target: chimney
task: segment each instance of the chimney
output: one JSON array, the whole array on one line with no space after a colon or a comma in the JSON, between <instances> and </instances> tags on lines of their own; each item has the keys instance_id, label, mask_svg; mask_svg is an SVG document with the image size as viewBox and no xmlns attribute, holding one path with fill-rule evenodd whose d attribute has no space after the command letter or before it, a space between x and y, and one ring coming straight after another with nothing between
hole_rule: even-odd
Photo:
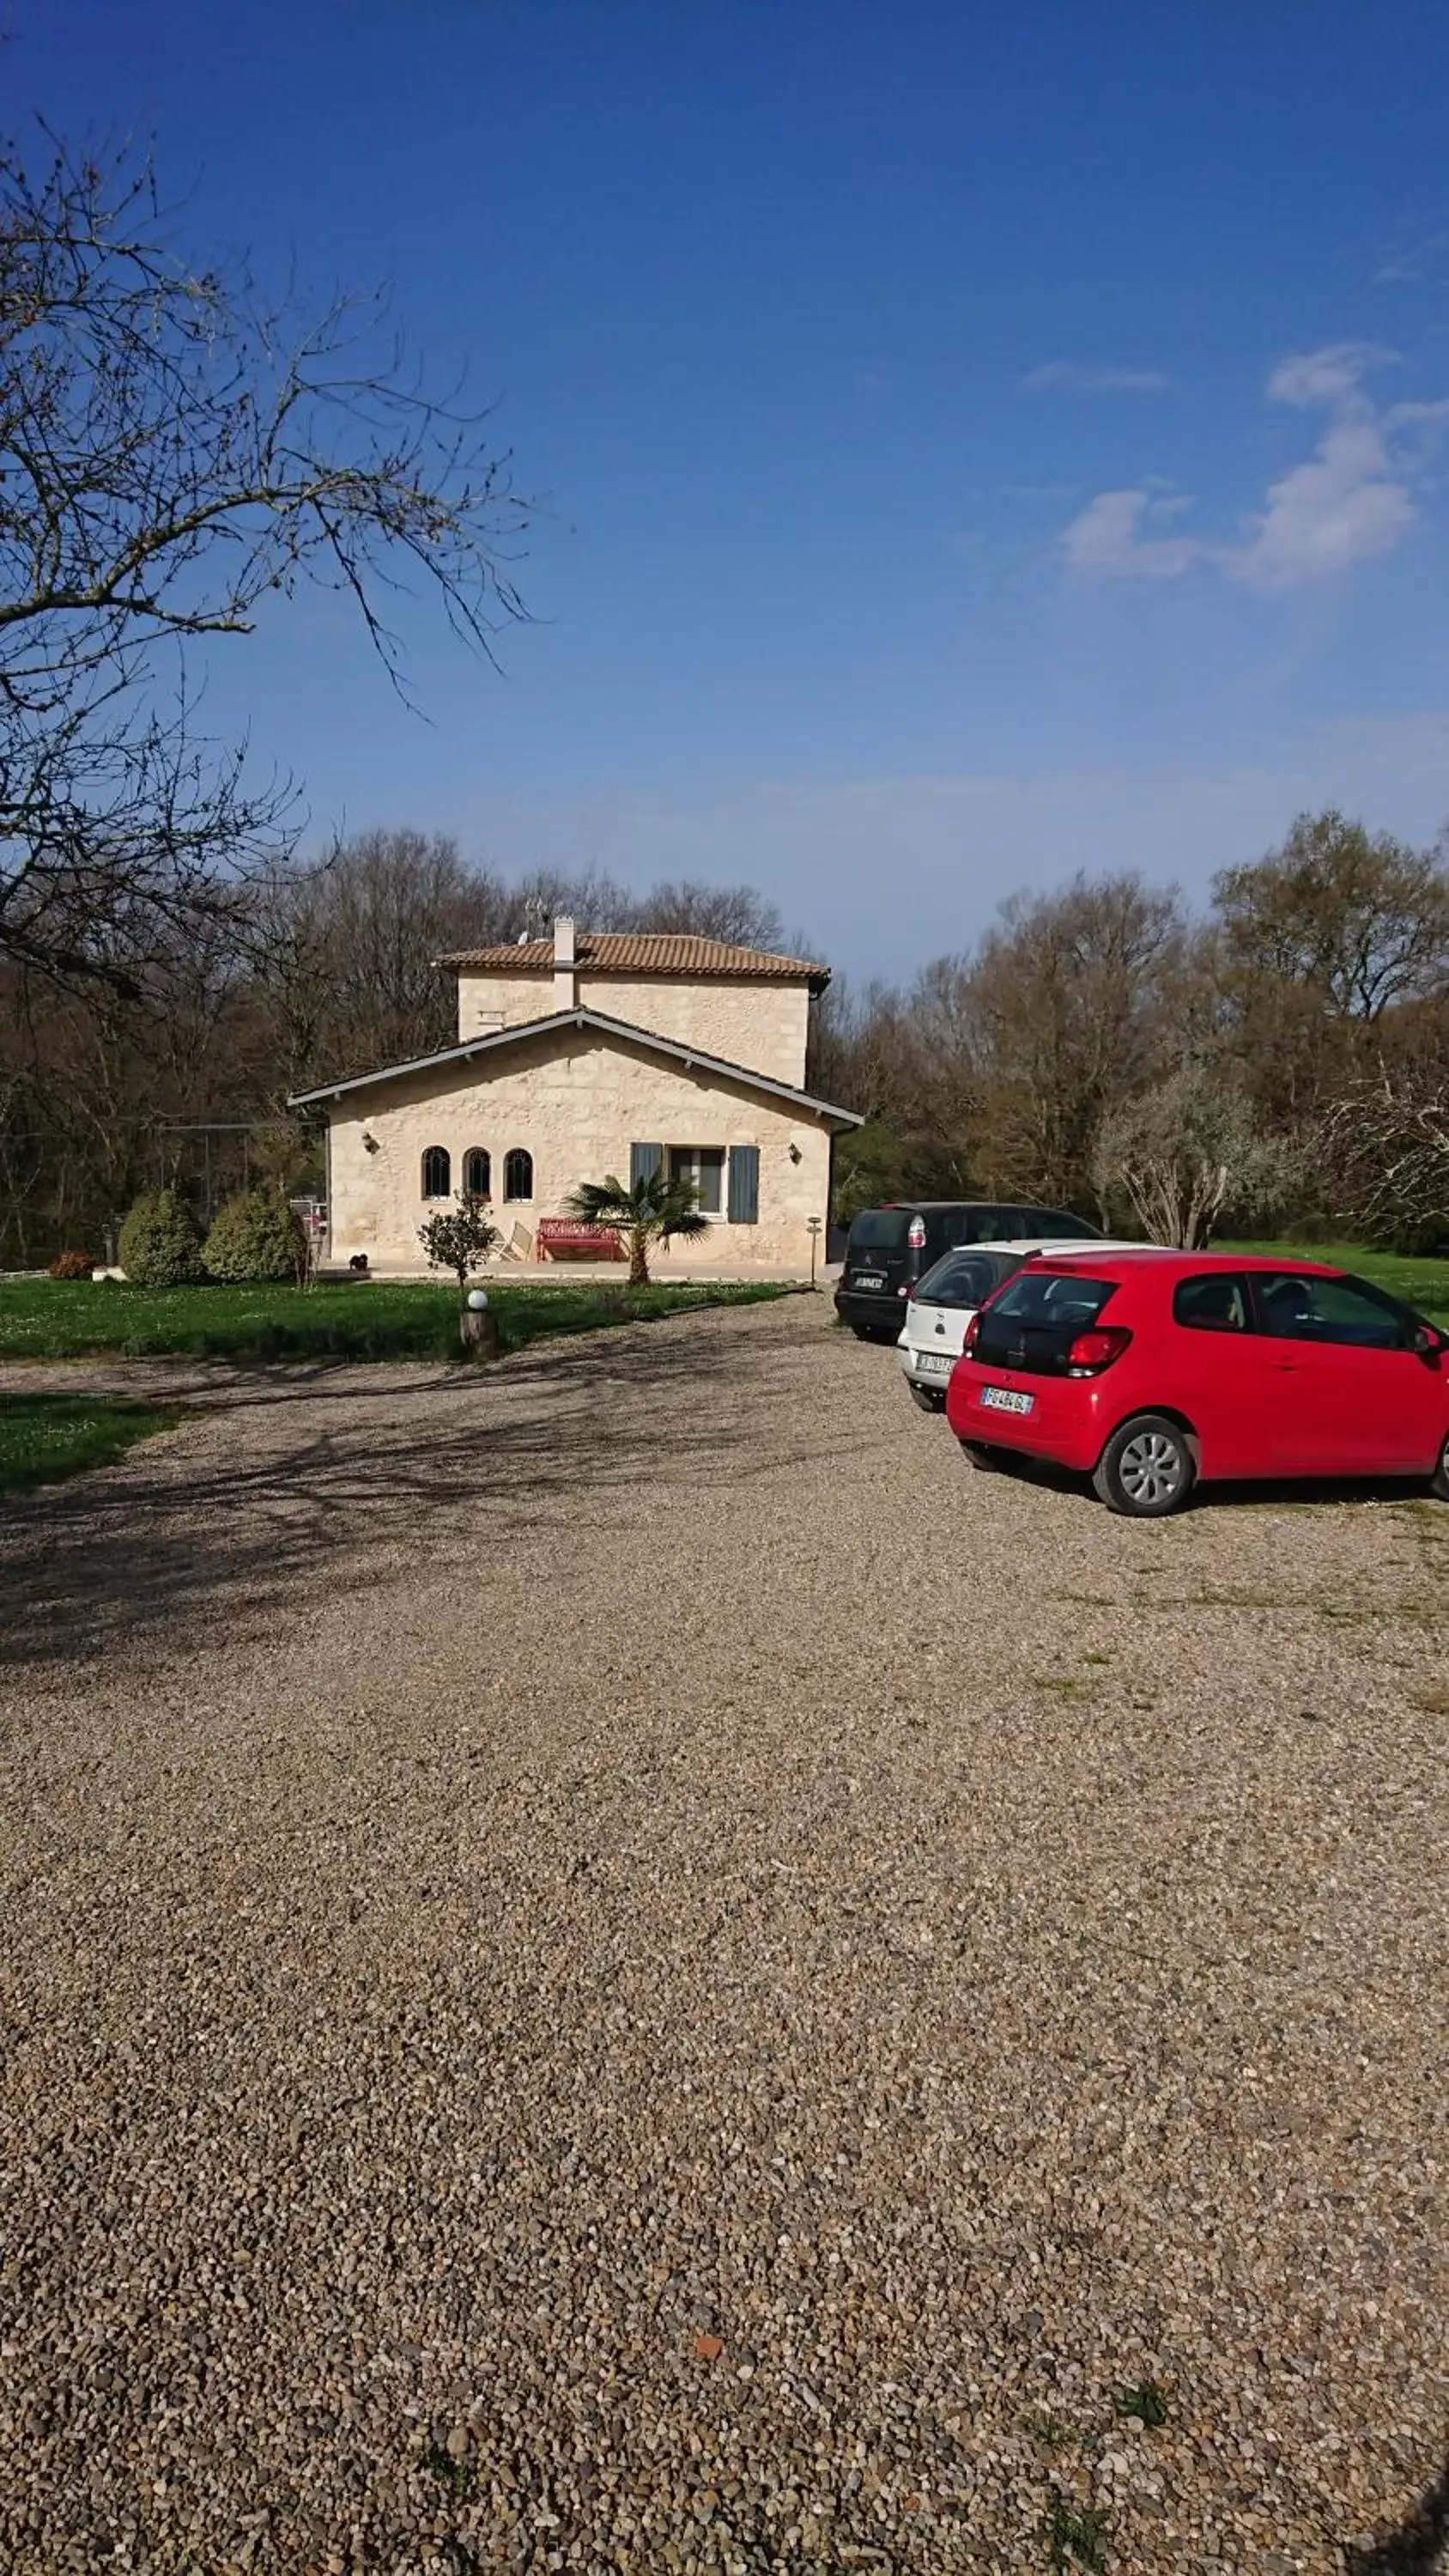
<instances>
[{"instance_id":1,"label":"chimney","mask_svg":"<svg viewBox=\"0 0 1449 2576\"><path fill-rule=\"evenodd\" d=\"M570 916L555 917L553 934L554 982L553 1007L556 1013L570 1010L577 1005L577 985L574 919Z\"/></svg>"}]
</instances>

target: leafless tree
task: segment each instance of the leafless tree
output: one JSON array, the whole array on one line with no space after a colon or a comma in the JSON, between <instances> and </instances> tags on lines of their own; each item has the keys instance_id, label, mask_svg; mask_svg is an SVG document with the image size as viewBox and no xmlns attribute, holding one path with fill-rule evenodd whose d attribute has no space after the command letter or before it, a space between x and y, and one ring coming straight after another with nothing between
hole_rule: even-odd
<instances>
[{"instance_id":1,"label":"leafless tree","mask_svg":"<svg viewBox=\"0 0 1449 2576\"><path fill-rule=\"evenodd\" d=\"M1449 1063L1394 1068L1382 1061L1326 1110L1319 1139L1324 1162L1333 1179L1338 1214L1362 1237L1413 1251L1449 1241Z\"/></svg>"},{"instance_id":2,"label":"leafless tree","mask_svg":"<svg viewBox=\"0 0 1449 2576\"><path fill-rule=\"evenodd\" d=\"M1093 1178L1100 1202L1109 1209L1125 1201L1148 1241L1192 1250L1205 1246L1225 1206L1241 1218L1270 1218L1280 1214L1299 1184L1299 1159L1293 1140L1264 1133L1241 1086L1222 1071L1189 1061L1109 1113L1098 1132L1093 1159Z\"/></svg>"},{"instance_id":3,"label":"leafless tree","mask_svg":"<svg viewBox=\"0 0 1449 2576\"><path fill-rule=\"evenodd\" d=\"M1090 1196L1093 1144L1103 1116L1181 1051L1177 1025L1192 978L1192 942L1179 898L1128 873L1091 880L1081 874L1057 893L1009 899L981 946L970 977L970 1000L980 1030L978 1165L1003 1195L1032 1194L1066 1205Z\"/></svg>"},{"instance_id":4,"label":"leafless tree","mask_svg":"<svg viewBox=\"0 0 1449 2576\"><path fill-rule=\"evenodd\" d=\"M501 625L522 613L513 567L527 517L482 421L428 392L373 294L310 312L298 296L268 300L243 265L195 267L181 253L149 165L122 152L76 155L46 136L35 176L8 146L0 155L0 953L49 973L135 985L137 961L185 920L234 916L240 881L286 842L291 796L284 781L253 782L243 749L218 749L196 733L192 657L198 644L252 633L264 608L317 583L349 598L394 682L405 685L393 604L412 583L433 595L462 639L489 656ZM110 934L124 917L133 957L118 958Z\"/></svg>"}]
</instances>

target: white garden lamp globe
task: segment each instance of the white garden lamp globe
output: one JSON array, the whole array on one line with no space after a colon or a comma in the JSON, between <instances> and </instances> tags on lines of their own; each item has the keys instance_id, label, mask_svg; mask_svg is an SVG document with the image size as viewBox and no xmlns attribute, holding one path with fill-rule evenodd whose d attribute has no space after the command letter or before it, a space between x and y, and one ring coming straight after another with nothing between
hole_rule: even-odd
<instances>
[{"instance_id":1,"label":"white garden lamp globe","mask_svg":"<svg viewBox=\"0 0 1449 2576\"><path fill-rule=\"evenodd\" d=\"M476 1312L488 1310L489 1300L486 1290L480 1287L468 1291L467 1304L469 1309Z\"/></svg>"}]
</instances>

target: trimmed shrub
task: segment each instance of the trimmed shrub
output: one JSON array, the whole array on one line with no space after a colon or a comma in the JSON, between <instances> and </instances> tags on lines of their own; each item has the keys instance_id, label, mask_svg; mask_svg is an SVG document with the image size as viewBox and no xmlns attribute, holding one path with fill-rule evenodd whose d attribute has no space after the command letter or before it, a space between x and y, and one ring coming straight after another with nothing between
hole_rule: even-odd
<instances>
[{"instance_id":1,"label":"trimmed shrub","mask_svg":"<svg viewBox=\"0 0 1449 2576\"><path fill-rule=\"evenodd\" d=\"M297 1279L305 1264L305 1241L297 1219L284 1197L264 1189L254 1189L234 1196L221 1207L206 1239L203 1256L208 1274L225 1283L268 1282Z\"/></svg>"},{"instance_id":2,"label":"trimmed shrub","mask_svg":"<svg viewBox=\"0 0 1449 2576\"><path fill-rule=\"evenodd\" d=\"M118 1247L119 1264L130 1281L146 1287L165 1287L198 1283L206 1277L199 1228L189 1205L176 1190L163 1189L138 1198L122 1225Z\"/></svg>"},{"instance_id":3,"label":"trimmed shrub","mask_svg":"<svg viewBox=\"0 0 1449 2576\"><path fill-rule=\"evenodd\" d=\"M73 1247L62 1250L49 1265L48 1276L56 1281L71 1281L90 1278L95 1263L91 1255Z\"/></svg>"}]
</instances>

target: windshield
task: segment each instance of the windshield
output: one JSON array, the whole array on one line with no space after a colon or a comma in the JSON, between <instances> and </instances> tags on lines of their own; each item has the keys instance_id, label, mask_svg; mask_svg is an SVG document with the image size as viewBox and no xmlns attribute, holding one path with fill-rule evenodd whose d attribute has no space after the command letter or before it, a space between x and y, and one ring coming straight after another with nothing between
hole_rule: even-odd
<instances>
[{"instance_id":1,"label":"windshield","mask_svg":"<svg viewBox=\"0 0 1449 2576\"><path fill-rule=\"evenodd\" d=\"M916 1293L917 1302L952 1307L977 1308L1018 1262L1010 1256L993 1256L985 1253L954 1250L933 1265L920 1280Z\"/></svg>"},{"instance_id":2,"label":"windshield","mask_svg":"<svg viewBox=\"0 0 1449 2576\"><path fill-rule=\"evenodd\" d=\"M864 1211L852 1219L848 1239L848 1254L853 1255L862 1251L895 1251L905 1248L909 1218L906 1210L883 1208Z\"/></svg>"}]
</instances>

